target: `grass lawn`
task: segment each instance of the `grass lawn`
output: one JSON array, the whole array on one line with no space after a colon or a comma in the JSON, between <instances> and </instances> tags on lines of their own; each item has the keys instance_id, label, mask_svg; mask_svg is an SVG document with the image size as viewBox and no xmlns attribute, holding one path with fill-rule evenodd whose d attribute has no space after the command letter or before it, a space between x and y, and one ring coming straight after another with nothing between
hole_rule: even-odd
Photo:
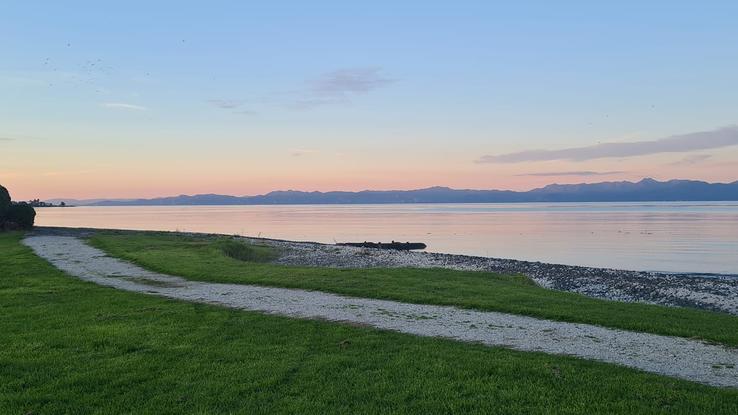
<instances>
[{"instance_id":1,"label":"grass lawn","mask_svg":"<svg viewBox=\"0 0 738 415\"><path fill-rule=\"evenodd\" d=\"M390 413L628 413L735 414L738 410L738 390L714 388L601 363L419 337L318 321L306 321L170 300L98 286L64 275L19 243L22 234L0 234L0 414L109 413Z\"/></svg>"},{"instance_id":2,"label":"grass lawn","mask_svg":"<svg viewBox=\"0 0 738 415\"><path fill-rule=\"evenodd\" d=\"M230 252L239 249L223 247L234 244L225 238L184 236L170 233L109 231L99 233L91 238L91 244L116 256L127 259L149 269L200 281L253 284L325 291L353 296L397 300L406 302L449 305L485 310L500 311L564 321L587 323L636 331L703 339L738 347L738 317L727 314L692 309L598 300L576 294L542 289L524 277L481 272L468 272L439 269L338 269L282 266L262 262L273 256L265 247L242 248L254 261L237 260Z\"/></svg>"}]
</instances>

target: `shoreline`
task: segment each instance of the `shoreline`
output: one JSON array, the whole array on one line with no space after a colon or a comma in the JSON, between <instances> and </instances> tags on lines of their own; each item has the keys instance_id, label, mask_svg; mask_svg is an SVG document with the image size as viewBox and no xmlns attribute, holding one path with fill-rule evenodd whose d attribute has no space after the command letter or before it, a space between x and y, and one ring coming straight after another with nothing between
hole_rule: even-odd
<instances>
[{"instance_id":1,"label":"shoreline","mask_svg":"<svg viewBox=\"0 0 738 415\"><path fill-rule=\"evenodd\" d=\"M544 288L578 293L589 297L626 302L638 302L671 306L689 307L738 315L738 275L721 274L668 273L599 268L464 255L423 252L400 251L332 245L315 242L293 241L211 233L109 229L48 227L37 227L31 232L43 234L61 234L85 237L94 232L146 233L167 233L206 237L234 237L247 242L272 246L280 251L280 257L273 262L280 265L343 268L393 268L398 267L443 268L467 271L481 271L525 275Z\"/></svg>"}]
</instances>

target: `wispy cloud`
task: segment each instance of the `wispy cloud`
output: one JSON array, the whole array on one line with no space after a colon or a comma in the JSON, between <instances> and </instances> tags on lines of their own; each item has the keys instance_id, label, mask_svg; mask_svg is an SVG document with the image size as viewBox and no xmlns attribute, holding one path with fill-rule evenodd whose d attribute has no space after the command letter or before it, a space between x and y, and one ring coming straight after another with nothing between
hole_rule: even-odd
<instances>
[{"instance_id":1,"label":"wispy cloud","mask_svg":"<svg viewBox=\"0 0 738 415\"><path fill-rule=\"evenodd\" d=\"M479 163L513 163L531 161L565 160L580 161L603 158L629 157L663 153L686 152L738 145L738 126L729 126L713 130L677 135L650 141L645 141L617 143L604 143L590 146L578 147L556 150L530 150L498 155L485 155L475 161Z\"/></svg>"},{"instance_id":2,"label":"wispy cloud","mask_svg":"<svg viewBox=\"0 0 738 415\"><path fill-rule=\"evenodd\" d=\"M350 103L353 97L366 94L396 81L382 76L380 68L374 67L365 67L363 68L346 68L326 73L308 83L307 90L303 91L300 95L290 106L295 109L309 109L325 105Z\"/></svg>"},{"instance_id":3,"label":"wispy cloud","mask_svg":"<svg viewBox=\"0 0 738 415\"><path fill-rule=\"evenodd\" d=\"M244 102L243 100L227 99L212 99L207 101L217 107L223 109L234 109L240 107Z\"/></svg>"},{"instance_id":4,"label":"wispy cloud","mask_svg":"<svg viewBox=\"0 0 738 415\"><path fill-rule=\"evenodd\" d=\"M146 111L149 109L143 106L125 103L113 102L103 103L102 102L101 106L106 108L119 109L131 110L140 111Z\"/></svg>"},{"instance_id":5,"label":"wispy cloud","mask_svg":"<svg viewBox=\"0 0 738 415\"><path fill-rule=\"evenodd\" d=\"M52 171L42 172L38 173L38 175L47 177L68 176L83 175L93 173L97 170L74 170L72 171Z\"/></svg>"},{"instance_id":6,"label":"wispy cloud","mask_svg":"<svg viewBox=\"0 0 738 415\"><path fill-rule=\"evenodd\" d=\"M681 159L668 164L674 166L692 165L700 163L712 157L712 155L706 154L695 154L693 155L688 155Z\"/></svg>"},{"instance_id":7,"label":"wispy cloud","mask_svg":"<svg viewBox=\"0 0 738 415\"><path fill-rule=\"evenodd\" d=\"M290 154L294 157L299 157L305 155L318 153L320 151L313 149L301 149L297 148L299 149L290 149Z\"/></svg>"},{"instance_id":8,"label":"wispy cloud","mask_svg":"<svg viewBox=\"0 0 738 415\"><path fill-rule=\"evenodd\" d=\"M45 138L41 138L33 136L13 134L5 134L1 136L0 137L0 141L8 142L15 141L26 141L45 140Z\"/></svg>"},{"instance_id":9,"label":"wispy cloud","mask_svg":"<svg viewBox=\"0 0 738 415\"><path fill-rule=\"evenodd\" d=\"M329 96L366 93L370 91L388 85L394 81L380 76L380 68L374 68L362 68L344 69L338 70L325 74L313 82L312 88L314 93L320 95Z\"/></svg>"},{"instance_id":10,"label":"wispy cloud","mask_svg":"<svg viewBox=\"0 0 738 415\"><path fill-rule=\"evenodd\" d=\"M349 102L346 98L325 99L305 98L300 98L296 100L287 104L288 108L296 110L308 110L323 106L330 105L341 104L341 103L345 104Z\"/></svg>"},{"instance_id":11,"label":"wispy cloud","mask_svg":"<svg viewBox=\"0 0 738 415\"><path fill-rule=\"evenodd\" d=\"M515 176L524 176L547 177L570 176L603 176L619 174L626 173L623 171L607 171L603 172L589 171L561 171L559 172L542 172L534 173L518 174Z\"/></svg>"},{"instance_id":12,"label":"wispy cloud","mask_svg":"<svg viewBox=\"0 0 738 415\"><path fill-rule=\"evenodd\" d=\"M20 75L16 76L12 74L10 75L0 74L0 85L6 86L19 87L43 87L48 85L49 81L43 79L32 77L22 76Z\"/></svg>"}]
</instances>

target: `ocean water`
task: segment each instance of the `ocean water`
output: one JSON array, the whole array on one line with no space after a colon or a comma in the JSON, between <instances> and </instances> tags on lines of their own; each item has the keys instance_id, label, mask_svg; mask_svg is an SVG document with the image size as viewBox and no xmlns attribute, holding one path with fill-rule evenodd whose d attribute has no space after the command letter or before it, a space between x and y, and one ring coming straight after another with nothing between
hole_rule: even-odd
<instances>
[{"instance_id":1,"label":"ocean water","mask_svg":"<svg viewBox=\"0 0 738 415\"><path fill-rule=\"evenodd\" d=\"M425 242L428 246L427 251L487 256L566 264L650 271L738 274L738 202L641 202L637 203L570 203L326 205L216 206L95 207L37 208L37 225L54 226L206 232L246 235L280 239L326 242L397 241Z\"/></svg>"}]
</instances>

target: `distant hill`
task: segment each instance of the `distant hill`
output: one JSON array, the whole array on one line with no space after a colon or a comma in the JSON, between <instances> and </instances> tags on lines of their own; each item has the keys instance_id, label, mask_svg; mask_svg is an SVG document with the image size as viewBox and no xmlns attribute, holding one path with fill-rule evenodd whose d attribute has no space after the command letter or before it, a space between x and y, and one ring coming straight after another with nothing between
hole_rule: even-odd
<instances>
[{"instance_id":1,"label":"distant hill","mask_svg":"<svg viewBox=\"0 0 738 415\"><path fill-rule=\"evenodd\" d=\"M333 191L329 192L277 191L262 195L250 196L236 196L212 194L185 195L147 199L113 200L75 201L77 205L106 206L210 205L270 205L293 204L378 204L401 203L491 203L536 202L663 201L738 201L738 181L730 183L711 183L689 180L673 180L662 182L649 178L636 182L607 182L588 184L570 184L564 185L554 184L528 191L452 189L445 187L434 187L416 190L380 191L369 190L354 192ZM66 199L54 199L60 201Z\"/></svg>"}]
</instances>

